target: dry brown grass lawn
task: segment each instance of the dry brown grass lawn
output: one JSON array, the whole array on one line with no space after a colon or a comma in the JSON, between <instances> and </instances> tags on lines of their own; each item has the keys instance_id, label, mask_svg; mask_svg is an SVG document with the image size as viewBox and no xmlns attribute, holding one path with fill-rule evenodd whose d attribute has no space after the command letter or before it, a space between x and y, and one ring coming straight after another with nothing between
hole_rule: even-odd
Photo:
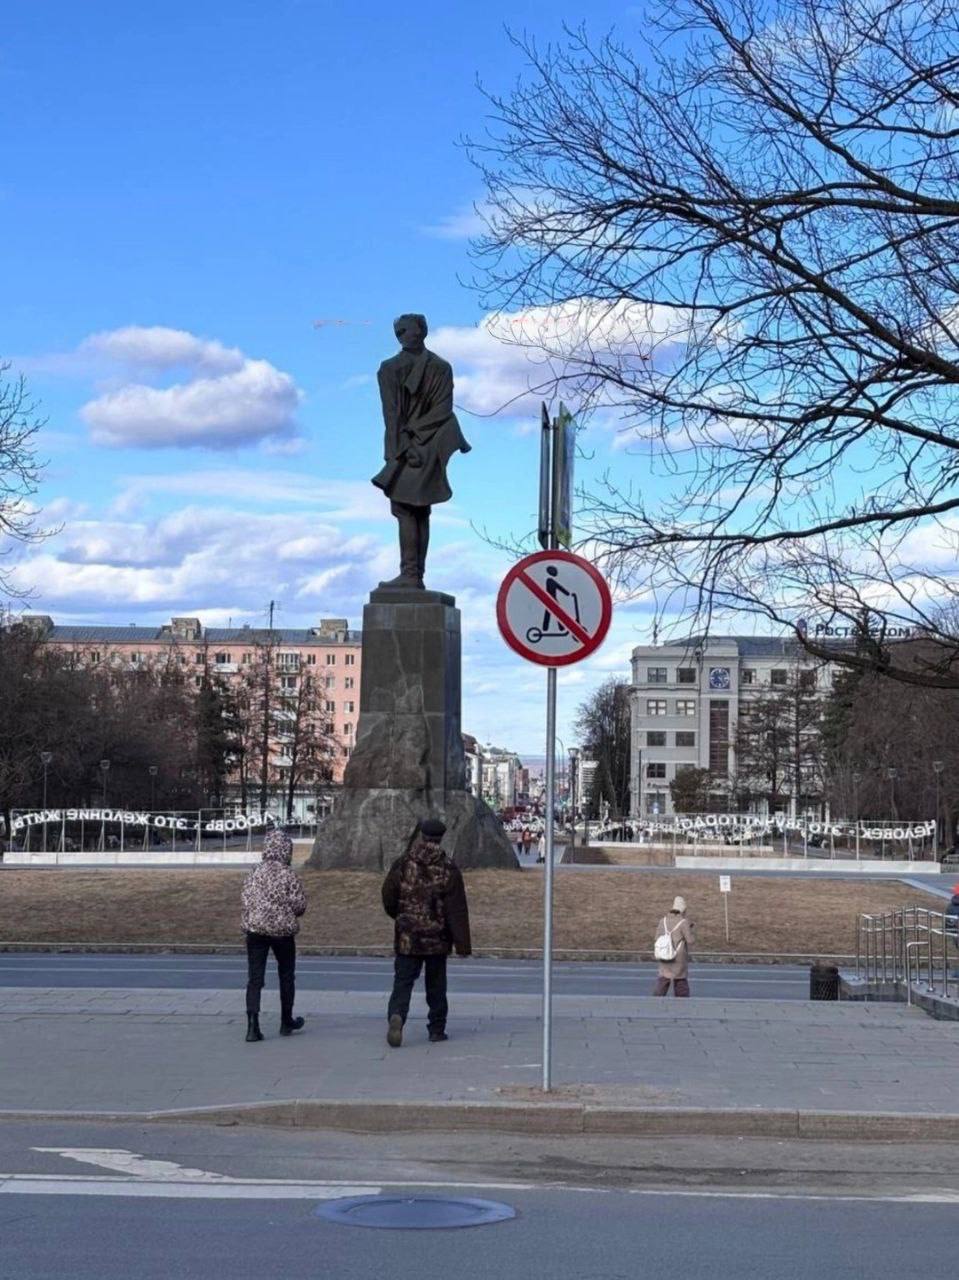
<instances>
[{"instance_id":1,"label":"dry brown grass lawn","mask_svg":"<svg viewBox=\"0 0 959 1280\"><path fill-rule=\"evenodd\" d=\"M650 952L656 923L678 893L684 894L697 929L697 952L838 955L854 952L856 915L915 903L922 894L896 882L734 876L730 902L731 944L724 942L722 901L714 874L665 875L598 869L587 872L558 871L555 881L555 944L558 950L599 952L608 954ZM161 943L205 946L239 944L239 896L243 870L15 870L0 871L0 945L12 942ZM391 924L381 911L378 873L306 870L301 873L311 902L300 933L301 947L390 949ZM514 872L480 871L466 874L475 949L534 951L542 945L542 873L529 870Z\"/></svg>"}]
</instances>

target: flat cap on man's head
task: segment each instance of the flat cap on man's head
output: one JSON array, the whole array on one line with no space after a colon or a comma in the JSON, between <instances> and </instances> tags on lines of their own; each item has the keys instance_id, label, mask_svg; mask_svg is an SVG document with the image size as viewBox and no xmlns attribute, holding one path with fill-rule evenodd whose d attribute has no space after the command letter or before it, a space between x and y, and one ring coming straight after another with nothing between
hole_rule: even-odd
<instances>
[{"instance_id":1,"label":"flat cap on man's head","mask_svg":"<svg viewBox=\"0 0 959 1280\"><path fill-rule=\"evenodd\" d=\"M427 818L420 822L419 827L421 834L429 840L440 840L446 831L446 827L444 823L438 819L434 818Z\"/></svg>"}]
</instances>

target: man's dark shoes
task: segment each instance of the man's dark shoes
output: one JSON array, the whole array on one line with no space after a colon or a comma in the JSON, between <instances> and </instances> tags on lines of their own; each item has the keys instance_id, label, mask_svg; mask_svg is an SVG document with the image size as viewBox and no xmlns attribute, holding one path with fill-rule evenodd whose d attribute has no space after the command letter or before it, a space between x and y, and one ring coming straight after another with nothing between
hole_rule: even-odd
<instances>
[{"instance_id":1,"label":"man's dark shoes","mask_svg":"<svg viewBox=\"0 0 959 1280\"><path fill-rule=\"evenodd\" d=\"M432 1043L445 1042L449 1038L445 1031L441 1030L431 1030L429 1033L429 1042Z\"/></svg>"},{"instance_id":2,"label":"man's dark shoes","mask_svg":"<svg viewBox=\"0 0 959 1280\"><path fill-rule=\"evenodd\" d=\"M248 1014L248 1020L246 1039L247 1042L253 1042L262 1041L264 1037L260 1029L258 1015L254 1014Z\"/></svg>"},{"instance_id":3,"label":"man's dark shoes","mask_svg":"<svg viewBox=\"0 0 959 1280\"><path fill-rule=\"evenodd\" d=\"M392 1015L389 1019L387 1037L387 1042L391 1048L397 1048L402 1045L403 1025L403 1019L398 1015Z\"/></svg>"},{"instance_id":4,"label":"man's dark shoes","mask_svg":"<svg viewBox=\"0 0 959 1280\"><path fill-rule=\"evenodd\" d=\"M304 1019L301 1015L282 1022L281 1021L280 1032L280 1036L288 1036L304 1027Z\"/></svg>"}]
</instances>

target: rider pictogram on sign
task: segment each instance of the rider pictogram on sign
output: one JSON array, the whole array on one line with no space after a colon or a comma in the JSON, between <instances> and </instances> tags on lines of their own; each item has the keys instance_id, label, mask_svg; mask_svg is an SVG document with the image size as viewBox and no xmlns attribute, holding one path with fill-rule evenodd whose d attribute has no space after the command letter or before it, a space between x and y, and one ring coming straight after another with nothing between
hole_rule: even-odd
<instances>
[{"instance_id":1,"label":"rider pictogram on sign","mask_svg":"<svg viewBox=\"0 0 959 1280\"><path fill-rule=\"evenodd\" d=\"M546 666L566 665L582 660L594 652L603 641L610 625L612 604L607 584L598 571L586 560L566 551L550 550L529 555L510 570L503 582L497 599L497 620L504 639L515 651L528 660Z\"/></svg>"}]
</instances>

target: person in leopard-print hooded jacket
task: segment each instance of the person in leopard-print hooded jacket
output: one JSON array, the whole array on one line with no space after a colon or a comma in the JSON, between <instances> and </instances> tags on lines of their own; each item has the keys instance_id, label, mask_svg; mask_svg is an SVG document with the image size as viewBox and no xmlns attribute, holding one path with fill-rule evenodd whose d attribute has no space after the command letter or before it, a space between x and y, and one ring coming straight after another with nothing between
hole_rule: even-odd
<instances>
[{"instance_id":1,"label":"person in leopard-print hooded jacket","mask_svg":"<svg viewBox=\"0 0 959 1280\"><path fill-rule=\"evenodd\" d=\"M280 1035L288 1035L304 1026L304 1018L292 1016L295 991L295 936L299 929L299 918L306 911L307 901L302 883L292 868L292 842L286 832L272 828L265 836L261 863L246 876L242 891L242 927L246 935L248 962L248 982L246 990L247 1042L255 1042L264 1038L259 1025L260 1002L268 953L272 950L277 962L281 1009Z\"/></svg>"}]
</instances>

